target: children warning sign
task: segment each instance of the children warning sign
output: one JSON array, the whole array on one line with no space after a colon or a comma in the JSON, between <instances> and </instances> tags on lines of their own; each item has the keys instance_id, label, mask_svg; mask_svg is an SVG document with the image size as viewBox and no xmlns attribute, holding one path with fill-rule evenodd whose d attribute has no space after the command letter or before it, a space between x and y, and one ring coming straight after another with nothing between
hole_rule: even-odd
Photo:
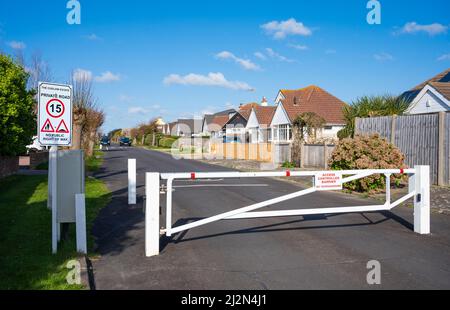
<instances>
[{"instance_id":1,"label":"children warning sign","mask_svg":"<svg viewBox=\"0 0 450 310\"><path fill-rule=\"evenodd\" d=\"M324 173L320 173L315 176L315 186L316 190L321 191L328 191L341 190L343 189L342 180L342 175L334 172L322 172Z\"/></svg>"},{"instance_id":2,"label":"children warning sign","mask_svg":"<svg viewBox=\"0 0 450 310\"><path fill-rule=\"evenodd\" d=\"M40 144L44 146L71 146L72 140L72 87L68 85L62 85L43 82L39 84L38 102L39 106L38 127L38 139Z\"/></svg>"}]
</instances>

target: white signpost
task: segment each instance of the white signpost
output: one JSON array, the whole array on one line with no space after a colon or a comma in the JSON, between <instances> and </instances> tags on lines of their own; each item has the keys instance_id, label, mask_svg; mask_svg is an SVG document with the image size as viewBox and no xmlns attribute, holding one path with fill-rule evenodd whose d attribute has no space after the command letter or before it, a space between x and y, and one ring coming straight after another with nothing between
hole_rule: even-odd
<instances>
[{"instance_id":1,"label":"white signpost","mask_svg":"<svg viewBox=\"0 0 450 310\"><path fill-rule=\"evenodd\" d=\"M62 210L58 209L58 197L61 193L59 186L62 180L58 184L58 146L63 146L67 147L72 145L72 98L73 94L71 85L64 85L42 82L39 85L38 100L39 98L38 119L38 140L41 145L51 147L49 157L49 203L52 213L52 252L57 253L58 242L61 237L61 225L58 220L59 214ZM79 193L74 196L76 211L77 239L77 250L83 253L87 253L85 229L85 212L84 193Z\"/></svg>"}]
</instances>

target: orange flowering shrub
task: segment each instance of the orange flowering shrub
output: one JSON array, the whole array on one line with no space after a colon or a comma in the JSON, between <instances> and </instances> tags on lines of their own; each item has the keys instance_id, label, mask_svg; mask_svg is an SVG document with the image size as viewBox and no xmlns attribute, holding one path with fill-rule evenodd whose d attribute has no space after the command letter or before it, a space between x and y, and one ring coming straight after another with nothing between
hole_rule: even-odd
<instances>
[{"instance_id":1,"label":"orange flowering shrub","mask_svg":"<svg viewBox=\"0 0 450 310\"><path fill-rule=\"evenodd\" d=\"M340 141L333 152L329 161L329 165L332 170L350 170L373 169L403 169L407 168L404 162L405 158L404 154L394 145L390 143L385 139L376 134L371 136L355 136L355 138L347 138ZM364 192L375 192L385 188L385 174L381 175L373 175L369 177L344 184L344 187L350 190ZM403 176L399 175L392 175L391 180L391 184L398 186L402 180Z\"/></svg>"}]
</instances>

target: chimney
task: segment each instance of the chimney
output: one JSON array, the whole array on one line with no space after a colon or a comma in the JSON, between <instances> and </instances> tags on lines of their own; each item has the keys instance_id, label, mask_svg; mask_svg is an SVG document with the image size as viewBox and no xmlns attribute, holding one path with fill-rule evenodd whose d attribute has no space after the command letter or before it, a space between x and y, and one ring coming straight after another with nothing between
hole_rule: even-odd
<instances>
[{"instance_id":1,"label":"chimney","mask_svg":"<svg viewBox=\"0 0 450 310\"><path fill-rule=\"evenodd\" d=\"M266 97L263 97L261 102L261 106L265 106L264 107L268 106L268 102Z\"/></svg>"}]
</instances>

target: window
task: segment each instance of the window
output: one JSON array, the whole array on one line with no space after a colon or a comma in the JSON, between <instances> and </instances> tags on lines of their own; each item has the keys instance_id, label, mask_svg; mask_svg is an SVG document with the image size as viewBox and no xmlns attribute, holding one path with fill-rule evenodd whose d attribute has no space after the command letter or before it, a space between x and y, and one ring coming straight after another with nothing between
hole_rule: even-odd
<instances>
[{"instance_id":1,"label":"window","mask_svg":"<svg viewBox=\"0 0 450 310\"><path fill-rule=\"evenodd\" d=\"M285 124L287 125L282 125L278 126L279 136L279 141L288 141L292 140L292 133L290 125L289 125Z\"/></svg>"},{"instance_id":2,"label":"window","mask_svg":"<svg viewBox=\"0 0 450 310\"><path fill-rule=\"evenodd\" d=\"M329 131L333 129L333 126L324 126L324 130L328 130Z\"/></svg>"}]
</instances>

